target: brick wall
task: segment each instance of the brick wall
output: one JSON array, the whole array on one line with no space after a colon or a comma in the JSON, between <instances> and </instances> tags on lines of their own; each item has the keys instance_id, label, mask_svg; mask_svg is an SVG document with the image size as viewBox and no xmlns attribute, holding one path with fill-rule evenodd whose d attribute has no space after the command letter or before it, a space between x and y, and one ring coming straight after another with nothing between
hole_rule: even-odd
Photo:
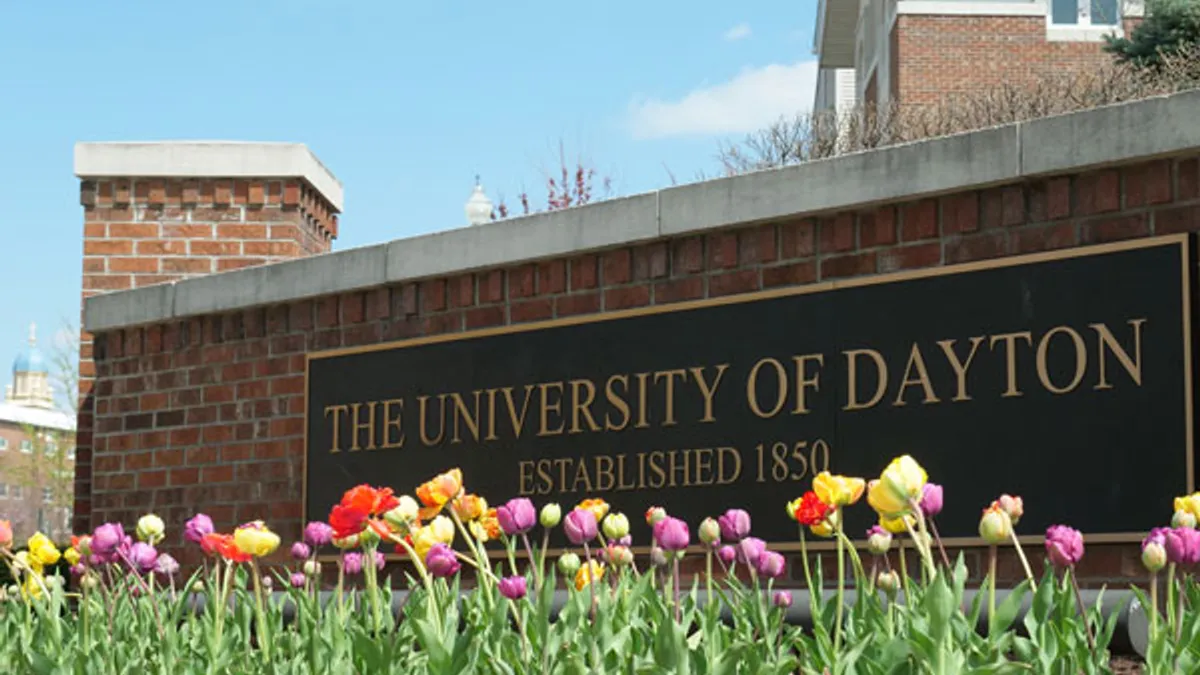
<instances>
[{"instance_id":1,"label":"brick wall","mask_svg":"<svg viewBox=\"0 0 1200 675\"><path fill-rule=\"evenodd\" d=\"M811 217L803 217L443 278L435 278L322 298L105 333L96 336L95 430L90 520L93 525L109 519L128 523L152 508L172 525L167 546L180 546L182 520L202 508L223 528L263 516L287 539L300 535L305 352L730 294L828 279L932 266L1130 238L1200 229L1200 156L1189 156ZM1092 547L1083 571L1092 580L1121 576L1134 561L1135 546ZM198 551L185 547L180 559L195 563ZM973 550L970 561L977 567L981 553ZM1005 557L1004 569L1015 570L1015 562Z\"/></svg>"},{"instance_id":2,"label":"brick wall","mask_svg":"<svg viewBox=\"0 0 1200 675\"><path fill-rule=\"evenodd\" d=\"M327 252L337 234L337 213L317 192L300 180L144 179L126 178L82 181L81 202L84 208L83 297ZM92 335L81 335L80 378L80 408L77 448L75 517L77 529L85 528L91 511L92 462L95 406L92 395L95 375Z\"/></svg>"},{"instance_id":3,"label":"brick wall","mask_svg":"<svg viewBox=\"0 0 1200 675\"><path fill-rule=\"evenodd\" d=\"M892 38L896 79L895 86L900 101L907 104L933 104L953 95L985 92L1002 85L1019 84L1022 77L1031 79L1088 74L1113 60L1101 50L1103 43L1092 41L1067 42L1046 40L1046 17L1014 16L947 16L901 14L897 17Z\"/></svg>"}]
</instances>

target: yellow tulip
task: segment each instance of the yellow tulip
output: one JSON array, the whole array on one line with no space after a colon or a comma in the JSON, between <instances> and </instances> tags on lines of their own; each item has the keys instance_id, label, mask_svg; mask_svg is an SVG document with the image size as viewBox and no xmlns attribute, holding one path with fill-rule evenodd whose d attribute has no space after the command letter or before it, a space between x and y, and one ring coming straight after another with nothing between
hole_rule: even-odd
<instances>
[{"instance_id":1,"label":"yellow tulip","mask_svg":"<svg viewBox=\"0 0 1200 675\"><path fill-rule=\"evenodd\" d=\"M899 517L890 519L881 516L879 524L883 529L892 534L906 534L911 527L915 532L917 524L913 515ZM906 521L908 526L906 528Z\"/></svg>"},{"instance_id":2,"label":"yellow tulip","mask_svg":"<svg viewBox=\"0 0 1200 675\"><path fill-rule=\"evenodd\" d=\"M575 578L575 586L577 591L580 591L590 583L594 581L599 581L603 579L605 569L603 565L593 560L580 567L576 573Z\"/></svg>"},{"instance_id":3,"label":"yellow tulip","mask_svg":"<svg viewBox=\"0 0 1200 675\"><path fill-rule=\"evenodd\" d=\"M77 565L81 557L80 553L74 548L69 548L63 554L63 558L72 566Z\"/></svg>"},{"instance_id":4,"label":"yellow tulip","mask_svg":"<svg viewBox=\"0 0 1200 675\"><path fill-rule=\"evenodd\" d=\"M463 522L469 522L477 519L481 517L487 512L488 508L486 500L478 495L472 494L468 494L460 497L452 502L451 507L454 514Z\"/></svg>"},{"instance_id":5,"label":"yellow tulip","mask_svg":"<svg viewBox=\"0 0 1200 675\"><path fill-rule=\"evenodd\" d=\"M441 543L430 526L425 526L414 530L411 536L412 547L420 560L424 560L429 550L436 544Z\"/></svg>"},{"instance_id":6,"label":"yellow tulip","mask_svg":"<svg viewBox=\"0 0 1200 675\"><path fill-rule=\"evenodd\" d=\"M601 523L610 511L610 505L602 499L586 499L578 504L578 508L591 511L596 518L597 523Z\"/></svg>"},{"instance_id":7,"label":"yellow tulip","mask_svg":"<svg viewBox=\"0 0 1200 675\"><path fill-rule=\"evenodd\" d=\"M28 541L28 546L29 558L31 565L46 566L56 564L61 556L60 552L54 545L49 538L39 532L33 535Z\"/></svg>"},{"instance_id":8,"label":"yellow tulip","mask_svg":"<svg viewBox=\"0 0 1200 675\"><path fill-rule=\"evenodd\" d=\"M909 455L894 458L877 481L873 481L867 488L868 503L882 516L891 519L911 512L914 504L921 498L924 486L928 478L924 469Z\"/></svg>"},{"instance_id":9,"label":"yellow tulip","mask_svg":"<svg viewBox=\"0 0 1200 675\"><path fill-rule=\"evenodd\" d=\"M264 557L274 552L280 544L280 537L269 530L262 521L255 521L234 530L234 544L242 553L258 557Z\"/></svg>"},{"instance_id":10,"label":"yellow tulip","mask_svg":"<svg viewBox=\"0 0 1200 675\"><path fill-rule=\"evenodd\" d=\"M1177 512L1183 511L1188 513L1200 520L1200 491L1193 494L1174 498L1174 510Z\"/></svg>"},{"instance_id":11,"label":"yellow tulip","mask_svg":"<svg viewBox=\"0 0 1200 675\"><path fill-rule=\"evenodd\" d=\"M864 479L831 474L827 471L823 471L813 479L813 490L821 501L835 508L854 504L861 498L865 488L865 483Z\"/></svg>"},{"instance_id":12,"label":"yellow tulip","mask_svg":"<svg viewBox=\"0 0 1200 675\"><path fill-rule=\"evenodd\" d=\"M434 538L435 543L442 543L448 545L453 543L455 536L455 527L452 521L445 516L436 516L430 523L428 527Z\"/></svg>"},{"instance_id":13,"label":"yellow tulip","mask_svg":"<svg viewBox=\"0 0 1200 675\"><path fill-rule=\"evenodd\" d=\"M830 512L828 516L822 521L810 526L810 531L815 535L821 537L832 537L836 530L841 524L841 512L840 508Z\"/></svg>"},{"instance_id":14,"label":"yellow tulip","mask_svg":"<svg viewBox=\"0 0 1200 675\"><path fill-rule=\"evenodd\" d=\"M798 498L791 501L786 504L787 514L793 521L797 520L796 512L802 503L803 499L802 498Z\"/></svg>"}]
</instances>

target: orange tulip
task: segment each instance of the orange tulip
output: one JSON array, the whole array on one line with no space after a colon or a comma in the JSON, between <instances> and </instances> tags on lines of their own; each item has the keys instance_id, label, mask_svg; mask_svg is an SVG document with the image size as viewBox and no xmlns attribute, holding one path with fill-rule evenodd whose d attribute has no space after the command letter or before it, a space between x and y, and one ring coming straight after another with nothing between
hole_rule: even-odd
<instances>
[{"instance_id":1,"label":"orange tulip","mask_svg":"<svg viewBox=\"0 0 1200 675\"><path fill-rule=\"evenodd\" d=\"M426 520L439 513L448 502L457 497L463 488L462 471L456 468L435 477L418 487L416 491L417 497L425 507L420 513L420 519Z\"/></svg>"}]
</instances>

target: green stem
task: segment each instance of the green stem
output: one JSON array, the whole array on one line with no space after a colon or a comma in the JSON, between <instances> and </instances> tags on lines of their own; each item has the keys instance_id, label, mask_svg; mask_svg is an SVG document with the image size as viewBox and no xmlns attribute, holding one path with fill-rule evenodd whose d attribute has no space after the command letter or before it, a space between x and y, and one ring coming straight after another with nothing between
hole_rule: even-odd
<instances>
[{"instance_id":1,"label":"green stem","mask_svg":"<svg viewBox=\"0 0 1200 675\"><path fill-rule=\"evenodd\" d=\"M1011 525L1011 518L1009 530L1011 538L1028 579L1032 585L1035 581L1030 565L1017 536L1015 531L1015 527ZM1009 517L1005 513L1005 518Z\"/></svg>"},{"instance_id":2,"label":"green stem","mask_svg":"<svg viewBox=\"0 0 1200 675\"><path fill-rule=\"evenodd\" d=\"M371 606L372 621L375 639L379 639L381 628L380 603L377 580L376 553L376 545L364 546L363 567L365 573L366 589Z\"/></svg>"},{"instance_id":3,"label":"green stem","mask_svg":"<svg viewBox=\"0 0 1200 675\"><path fill-rule=\"evenodd\" d=\"M804 526L800 524L799 529L801 548L801 557L807 586L809 593L810 613L815 625L819 618L817 595L818 590L813 588L813 580L806 547L806 538Z\"/></svg>"},{"instance_id":4,"label":"green stem","mask_svg":"<svg viewBox=\"0 0 1200 675\"><path fill-rule=\"evenodd\" d=\"M259 568L257 564L257 558L251 558L250 563L254 584L256 618L258 626L259 645L264 655L264 659L268 664L271 660L271 638L264 608L264 599Z\"/></svg>"},{"instance_id":5,"label":"green stem","mask_svg":"<svg viewBox=\"0 0 1200 675\"><path fill-rule=\"evenodd\" d=\"M706 549L706 607L712 604L712 560L713 554L711 546L707 546Z\"/></svg>"},{"instance_id":6,"label":"green stem","mask_svg":"<svg viewBox=\"0 0 1200 675\"><path fill-rule=\"evenodd\" d=\"M836 671L837 656L839 655L841 643L844 606L845 548L842 538L838 537L836 541L838 577L837 592L837 605L835 609L834 642L833 654L834 658L834 670Z\"/></svg>"},{"instance_id":7,"label":"green stem","mask_svg":"<svg viewBox=\"0 0 1200 675\"><path fill-rule=\"evenodd\" d=\"M997 547L994 545L990 545L988 551L988 634L990 638L995 639L996 611L996 590L997 568Z\"/></svg>"},{"instance_id":8,"label":"green stem","mask_svg":"<svg viewBox=\"0 0 1200 675\"><path fill-rule=\"evenodd\" d=\"M1157 572L1152 572L1150 582L1150 601L1151 607L1150 628L1149 632L1150 638L1149 642L1153 644L1157 631L1157 626L1159 614L1158 605L1158 585Z\"/></svg>"},{"instance_id":9,"label":"green stem","mask_svg":"<svg viewBox=\"0 0 1200 675\"><path fill-rule=\"evenodd\" d=\"M1166 616L1169 631L1173 634L1175 630L1175 604L1176 600L1175 585L1175 580L1176 564L1171 562L1168 566L1167 583Z\"/></svg>"}]
</instances>

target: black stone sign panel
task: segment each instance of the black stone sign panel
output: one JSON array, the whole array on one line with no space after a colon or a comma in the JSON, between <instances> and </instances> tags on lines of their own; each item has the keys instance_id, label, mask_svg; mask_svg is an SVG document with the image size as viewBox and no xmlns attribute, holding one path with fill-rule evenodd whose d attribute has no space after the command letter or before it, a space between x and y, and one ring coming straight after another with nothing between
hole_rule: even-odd
<instances>
[{"instance_id":1,"label":"black stone sign panel","mask_svg":"<svg viewBox=\"0 0 1200 675\"><path fill-rule=\"evenodd\" d=\"M756 535L785 548L799 539L784 504L810 488L813 475L822 469L871 479L896 455L912 454L945 489L946 510L937 520L944 538L958 544L976 543L979 512L1002 492L1023 496L1027 510L1018 532L1037 536L1053 523L1079 527L1092 542L1130 540L1169 520L1172 497L1192 490L1194 484L1189 239L1178 236L1107 245L586 317L471 332L309 355L304 492L306 517L323 520L345 490L359 483L390 486L403 493L450 467L462 467L467 487L497 505L518 494L568 507L587 497L603 497L634 522L635 545L649 542L642 514L656 504L693 524L735 506L751 511ZM876 520L864 501L847 512L847 530L856 539Z\"/></svg>"}]
</instances>

